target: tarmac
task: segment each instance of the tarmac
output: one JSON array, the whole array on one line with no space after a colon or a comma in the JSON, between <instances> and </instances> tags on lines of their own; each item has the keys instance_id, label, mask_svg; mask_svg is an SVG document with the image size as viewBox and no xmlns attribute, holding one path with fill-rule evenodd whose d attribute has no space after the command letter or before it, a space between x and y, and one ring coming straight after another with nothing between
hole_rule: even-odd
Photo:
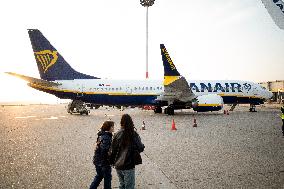
<instances>
[{"instance_id":1,"label":"tarmac","mask_svg":"<svg viewBox=\"0 0 284 189\"><path fill-rule=\"evenodd\" d=\"M52 188L56 189L67 188L75 189L88 188L95 175L95 170L92 159L97 132L103 122L110 119L116 122L115 131L119 129L121 115L125 113L130 114L145 146L145 150L142 154L143 164L136 167L136 188L146 189L161 188L165 189L186 188L284 188L284 139L281 132L281 126L280 109L272 106L265 106L257 107L258 112L248 112L248 106L237 106L234 111L226 115L221 112L195 113L191 110L177 111L175 115L156 114L152 111L147 111L136 108L132 109L128 108L123 111L116 109L102 107L96 110L92 110L89 116L71 115L66 112L65 105L53 105L5 106L0 106L0 189L21 188L27 189L40 188ZM112 184L113 188L118 188L118 179L114 168L112 172L113 177ZM173 118L177 131L171 130ZM143 120L147 130L141 130ZM193 127L193 119L196 119L197 127Z\"/></svg>"}]
</instances>

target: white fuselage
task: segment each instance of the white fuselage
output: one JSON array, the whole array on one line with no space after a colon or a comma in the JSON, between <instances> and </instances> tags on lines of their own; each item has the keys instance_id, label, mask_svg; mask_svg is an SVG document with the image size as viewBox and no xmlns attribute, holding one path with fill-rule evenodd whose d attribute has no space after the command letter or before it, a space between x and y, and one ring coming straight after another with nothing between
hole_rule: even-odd
<instances>
[{"instance_id":1,"label":"white fuselage","mask_svg":"<svg viewBox=\"0 0 284 189\"><path fill-rule=\"evenodd\" d=\"M65 92L80 93L90 95L104 95L121 96L122 99L124 95L125 96L138 96L140 95L145 96L150 95L157 96L161 94L164 90L163 81L155 80L119 80L97 79L78 79L73 80L61 80L55 81L63 84L58 86L57 91ZM231 100L226 100L227 97L236 97L249 98L266 99L270 98L272 94L264 88L258 84L252 82L244 81L233 80L213 81L199 81L188 81L188 85L189 84L194 94L197 96L209 94L218 94L224 98L224 103L232 103Z\"/></svg>"}]
</instances>

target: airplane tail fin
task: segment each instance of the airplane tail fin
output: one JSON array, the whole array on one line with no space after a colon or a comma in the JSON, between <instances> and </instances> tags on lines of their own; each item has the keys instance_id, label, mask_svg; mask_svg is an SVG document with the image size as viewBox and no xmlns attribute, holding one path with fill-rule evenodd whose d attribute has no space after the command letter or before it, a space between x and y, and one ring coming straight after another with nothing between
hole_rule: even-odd
<instances>
[{"instance_id":1,"label":"airplane tail fin","mask_svg":"<svg viewBox=\"0 0 284 189\"><path fill-rule=\"evenodd\" d=\"M180 74L177 70L167 50L164 45L165 44L160 44L160 46L162 58L164 69L164 85L168 85L180 78Z\"/></svg>"},{"instance_id":2,"label":"airplane tail fin","mask_svg":"<svg viewBox=\"0 0 284 189\"><path fill-rule=\"evenodd\" d=\"M262 1L268 12L276 24L280 29L284 29L284 5L283 0L262 0Z\"/></svg>"},{"instance_id":3,"label":"airplane tail fin","mask_svg":"<svg viewBox=\"0 0 284 189\"><path fill-rule=\"evenodd\" d=\"M165 44L160 44L161 53L163 62L164 70L164 93L158 97L158 99L164 101L168 101L169 104L176 101L189 102L196 98L195 94L194 94L189 86L189 85L185 78L181 76L179 72L177 70L171 58L164 45Z\"/></svg>"},{"instance_id":4,"label":"airplane tail fin","mask_svg":"<svg viewBox=\"0 0 284 189\"><path fill-rule=\"evenodd\" d=\"M28 29L28 31L33 50L34 54L37 64L40 75L41 78L48 81L61 80L87 79L99 79L99 78L78 72L71 67L58 52L43 35L38 29Z\"/></svg>"}]
</instances>

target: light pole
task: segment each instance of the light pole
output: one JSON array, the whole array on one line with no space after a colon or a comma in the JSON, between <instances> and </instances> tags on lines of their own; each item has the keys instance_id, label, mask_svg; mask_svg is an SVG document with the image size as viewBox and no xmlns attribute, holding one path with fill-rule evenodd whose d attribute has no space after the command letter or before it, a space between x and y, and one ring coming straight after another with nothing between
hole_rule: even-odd
<instances>
[{"instance_id":1,"label":"light pole","mask_svg":"<svg viewBox=\"0 0 284 189\"><path fill-rule=\"evenodd\" d=\"M147 80L149 76L148 69L148 7L152 6L153 5L155 0L140 0L140 4L145 7L146 7L146 78Z\"/></svg>"}]
</instances>

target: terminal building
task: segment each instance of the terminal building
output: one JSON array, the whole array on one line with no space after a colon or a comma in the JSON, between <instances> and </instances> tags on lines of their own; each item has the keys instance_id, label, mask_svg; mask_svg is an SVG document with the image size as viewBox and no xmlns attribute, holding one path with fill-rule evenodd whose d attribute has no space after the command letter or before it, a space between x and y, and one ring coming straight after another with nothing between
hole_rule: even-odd
<instances>
[{"instance_id":1,"label":"terminal building","mask_svg":"<svg viewBox=\"0 0 284 189\"><path fill-rule=\"evenodd\" d=\"M267 89L273 93L273 98L272 96L271 101L280 103L284 101L284 80L275 80L277 81L273 81L263 82L259 83L259 84Z\"/></svg>"}]
</instances>

